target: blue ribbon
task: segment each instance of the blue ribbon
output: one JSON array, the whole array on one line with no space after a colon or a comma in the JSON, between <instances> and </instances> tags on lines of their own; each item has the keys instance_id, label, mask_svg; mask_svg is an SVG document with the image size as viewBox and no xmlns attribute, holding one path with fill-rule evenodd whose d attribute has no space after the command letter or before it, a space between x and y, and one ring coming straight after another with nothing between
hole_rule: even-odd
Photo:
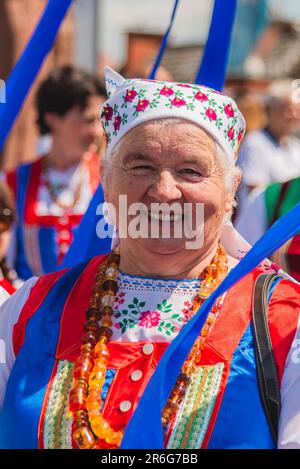
<instances>
[{"instance_id":1,"label":"blue ribbon","mask_svg":"<svg viewBox=\"0 0 300 469\"><path fill-rule=\"evenodd\" d=\"M113 226L105 223L103 217L103 211L99 212L98 208L104 201L104 195L102 186L100 183L79 226L75 235L74 239L59 268L70 268L94 256L108 253L111 249L111 241L113 233ZM101 222L101 231L109 233L105 239L100 239L97 234L97 224ZM99 217L97 219L97 213Z\"/></svg>"},{"instance_id":2,"label":"blue ribbon","mask_svg":"<svg viewBox=\"0 0 300 469\"><path fill-rule=\"evenodd\" d=\"M52 46L61 23L67 12L72 0L49 0L47 5L38 25L21 57L8 78L6 85L6 103L0 106L0 149L2 149L11 128L16 118L26 96L45 58Z\"/></svg>"},{"instance_id":3,"label":"blue ribbon","mask_svg":"<svg viewBox=\"0 0 300 469\"><path fill-rule=\"evenodd\" d=\"M208 314L216 299L253 269L262 261L276 250L292 236L299 232L300 222L300 203L277 222L263 235L246 255L205 302L195 315L185 326L177 337L171 343L167 349L141 398L138 406L127 427L121 447L125 449L160 449L164 447L161 419L162 410L175 383L182 366L202 328Z\"/></svg>"},{"instance_id":4,"label":"blue ribbon","mask_svg":"<svg viewBox=\"0 0 300 469\"><path fill-rule=\"evenodd\" d=\"M209 35L207 40L203 57L199 69L195 78L195 83L204 85L220 91L223 87L226 75L226 71L231 40L231 36L236 10L237 0L215 0L215 3L210 28Z\"/></svg>"},{"instance_id":5,"label":"blue ribbon","mask_svg":"<svg viewBox=\"0 0 300 469\"><path fill-rule=\"evenodd\" d=\"M177 9L179 2L179 0L175 0L175 1L169 25L164 35L160 49L158 53L157 57L150 74L148 78L152 80L155 79L156 73L159 66L164 53L165 49L167 45L169 35L174 21Z\"/></svg>"}]
</instances>

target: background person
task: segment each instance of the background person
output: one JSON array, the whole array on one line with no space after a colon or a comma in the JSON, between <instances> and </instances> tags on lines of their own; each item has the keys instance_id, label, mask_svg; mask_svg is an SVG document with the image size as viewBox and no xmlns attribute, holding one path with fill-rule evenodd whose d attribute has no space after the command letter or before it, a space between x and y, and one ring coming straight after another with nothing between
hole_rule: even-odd
<instances>
[{"instance_id":1,"label":"background person","mask_svg":"<svg viewBox=\"0 0 300 469\"><path fill-rule=\"evenodd\" d=\"M38 117L37 121L41 135L51 134L51 146L50 151L32 163L22 165L14 171L6 175L6 180L13 192L18 216L15 235L15 249L11 261L20 277L26 279L34 275L40 275L56 270L68 249L78 225L99 182L99 149L103 139L103 134L99 121L100 104L105 100L105 91L97 78L85 72L70 66L65 66L54 70L42 83L37 93L36 102Z\"/></svg>"},{"instance_id":2,"label":"background person","mask_svg":"<svg viewBox=\"0 0 300 469\"><path fill-rule=\"evenodd\" d=\"M242 186L245 190L242 196L241 206L240 210L242 210L242 203L248 193L253 189L257 187L265 188L268 185L274 182L283 182L300 175L300 141L294 134L298 130L300 125L299 100L296 99L295 91L293 87L293 80L287 79L283 80L275 81L268 88L266 96L266 104L267 122L265 128L248 133L241 147L239 155L238 163L242 170Z\"/></svg>"}]
</instances>

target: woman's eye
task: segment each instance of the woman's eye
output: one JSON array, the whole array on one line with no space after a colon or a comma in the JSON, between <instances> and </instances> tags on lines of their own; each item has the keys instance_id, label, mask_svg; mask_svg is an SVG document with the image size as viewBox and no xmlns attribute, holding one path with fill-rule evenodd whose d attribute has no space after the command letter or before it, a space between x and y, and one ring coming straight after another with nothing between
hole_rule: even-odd
<instances>
[{"instance_id":1,"label":"woman's eye","mask_svg":"<svg viewBox=\"0 0 300 469\"><path fill-rule=\"evenodd\" d=\"M196 177L200 177L201 175L201 173L200 172L195 170L191 168L186 168L181 171L184 174Z\"/></svg>"},{"instance_id":2,"label":"woman's eye","mask_svg":"<svg viewBox=\"0 0 300 469\"><path fill-rule=\"evenodd\" d=\"M134 166L132 169L136 171L146 171L149 170L147 171L151 170L150 171L154 169L151 166L147 165L140 165L138 166Z\"/></svg>"}]
</instances>

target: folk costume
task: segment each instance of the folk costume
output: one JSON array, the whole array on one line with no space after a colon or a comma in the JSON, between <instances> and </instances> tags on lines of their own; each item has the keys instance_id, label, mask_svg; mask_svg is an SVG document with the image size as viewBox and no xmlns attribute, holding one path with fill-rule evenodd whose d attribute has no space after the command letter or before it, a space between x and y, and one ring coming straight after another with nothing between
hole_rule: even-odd
<instances>
[{"instance_id":1,"label":"folk costume","mask_svg":"<svg viewBox=\"0 0 300 469\"><path fill-rule=\"evenodd\" d=\"M75 232L88 206L89 202L99 183L99 156L88 154L80 165L75 165L63 171L52 168L45 156L32 163L19 166L16 170L6 175L6 181L14 193L18 220L16 225L14 242L10 251L10 260L20 278L27 279L34 275L39 276L57 269L72 242Z\"/></svg>"},{"instance_id":2,"label":"folk costume","mask_svg":"<svg viewBox=\"0 0 300 469\"><path fill-rule=\"evenodd\" d=\"M239 247L220 244L214 257L197 279L160 279L129 275L119 270L120 254L118 246L107 256L96 257L73 268L28 281L0 310L0 331L7 344L7 362L0 372L0 448L116 448L120 446L125 428L147 384L166 348L228 272L228 251ZM273 439L259 395L254 352L252 322L252 298L256 277L267 269L270 265L257 267L217 301L207 318L201 332L184 364L163 411L162 419L166 448L273 448L276 444ZM124 134L138 123L165 117L182 117L197 123L209 132L223 149L228 158L235 159L239 143L244 132L244 120L231 99L210 89L199 86L143 80L126 80L108 69L107 76L109 97L103 108L102 117L108 141L107 157ZM268 320L281 391L282 405L279 428L279 447L300 445L299 424L291 418L298 409L297 391L300 377L292 353L292 343L299 333L297 328L299 312L299 285L284 279L277 279L268 298Z\"/></svg>"}]
</instances>

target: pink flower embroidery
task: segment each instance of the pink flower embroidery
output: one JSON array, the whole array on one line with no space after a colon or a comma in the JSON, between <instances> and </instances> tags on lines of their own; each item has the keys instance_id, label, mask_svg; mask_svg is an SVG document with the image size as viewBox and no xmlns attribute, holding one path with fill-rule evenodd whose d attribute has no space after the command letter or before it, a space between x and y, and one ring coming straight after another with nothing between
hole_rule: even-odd
<instances>
[{"instance_id":1,"label":"pink flower embroidery","mask_svg":"<svg viewBox=\"0 0 300 469\"><path fill-rule=\"evenodd\" d=\"M230 140L234 140L233 139L235 135L235 132L233 127L232 127L228 130L227 135Z\"/></svg>"},{"instance_id":2,"label":"pink flower embroidery","mask_svg":"<svg viewBox=\"0 0 300 469\"><path fill-rule=\"evenodd\" d=\"M120 323L117 323L113 326L117 329L120 329Z\"/></svg>"},{"instance_id":3,"label":"pink flower embroidery","mask_svg":"<svg viewBox=\"0 0 300 469\"><path fill-rule=\"evenodd\" d=\"M217 115L215 111L211 108L208 108L205 113L206 116L212 121L216 121L217 119Z\"/></svg>"},{"instance_id":4,"label":"pink flower embroidery","mask_svg":"<svg viewBox=\"0 0 300 469\"><path fill-rule=\"evenodd\" d=\"M184 100L177 97L175 97L171 102L172 105L176 107L181 107L185 105L186 105L186 101L184 101Z\"/></svg>"},{"instance_id":5,"label":"pink flower embroidery","mask_svg":"<svg viewBox=\"0 0 300 469\"><path fill-rule=\"evenodd\" d=\"M233 118L234 116L234 112L233 108L231 104L227 104L224 108L224 111L227 117L229 118Z\"/></svg>"},{"instance_id":6,"label":"pink flower embroidery","mask_svg":"<svg viewBox=\"0 0 300 469\"><path fill-rule=\"evenodd\" d=\"M188 301L185 301L184 304L185 306L190 307L191 305L192 304Z\"/></svg>"},{"instance_id":7,"label":"pink flower embroidery","mask_svg":"<svg viewBox=\"0 0 300 469\"><path fill-rule=\"evenodd\" d=\"M150 100L139 100L137 105L136 107L136 111L139 112L144 111L148 106L150 102L148 101Z\"/></svg>"},{"instance_id":8,"label":"pink flower embroidery","mask_svg":"<svg viewBox=\"0 0 300 469\"><path fill-rule=\"evenodd\" d=\"M203 102L208 101L208 99L207 95L203 93L200 91L196 93L194 97L196 99L199 101Z\"/></svg>"},{"instance_id":9,"label":"pink flower embroidery","mask_svg":"<svg viewBox=\"0 0 300 469\"><path fill-rule=\"evenodd\" d=\"M114 130L117 131L120 129L121 120L121 116L116 116L114 122Z\"/></svg>"},{"instance_id":10,"label":"pink flower embroidery","mask_svg":"<svg viewBox=\"0 0 300 469\"><path fill-rule=\"evenodd\" d=\"M127 90L124 99L125 102L132 102L135 97L136 97L137 93L137 91L136 91L132 89L133 90Z\"/></svg>"},{"instance_id":11,"label":"pink flower embroidery","mask_svg":"<svg viewBox=\"0 0 300 469\"><path fill-rule=\"evenodd\" d=\"M149 328L154 327L159 325L160 319L160 313L157 311L150 312L149 310L141 313L139 325L142 327Z\"/></svg>"},{"instance_id":12,"label":"pink flower embroidery","mask_svg":"<svg viewBox=\"0 0 300 469\"><path fill-rule=\"evenodd\" d=\"M192 86L188 84L186 84L178 83L177 86L185 88L192 88Z\"/></svg>"},{"instance_id":13,"label":"pink flower embroidery","mask_svg":"<svg viewBox=\"0 0 300 469\"><path fill-rule=\"evenodd\" d=\"M104 117L106 121L108 121L112 119L113 115L113 108L109 106L105 106L103 109L101 116L102 117Z\"/></svg>"},{"instance_id":14,"label":"pink flower embroidery","mask_svg":"<svg viewBox=\"0 0 300 469\"><path fill-rule=\"evenodd\" d=\"M189 317L190 310L188 309L183 309L182 312L184 316L183 321L184 323L188 321Z\"/></svg>"},{"instance_id":15,"label":"pink flower embroidery","mask_svg":"<svg viewBox=\"0 0 300 469\"><path fill-rule=\"evenodd\" d=\"M240 142L242 140L244 133L243 129L242 131L241 129L238 135L238 142Z\"/></svg>"},{"instance_id":16,"label":"pink flower embroidery","mask_svg":"<svg viewBox=\"0 0 300 469\"><path fill-rule=\"evenodd\" d=\"M160 93L158 94L166 96L170 96L174 94L174 91L170 88L166 86L164 86L160 91Z\"/></svg>"}]
</instances>

